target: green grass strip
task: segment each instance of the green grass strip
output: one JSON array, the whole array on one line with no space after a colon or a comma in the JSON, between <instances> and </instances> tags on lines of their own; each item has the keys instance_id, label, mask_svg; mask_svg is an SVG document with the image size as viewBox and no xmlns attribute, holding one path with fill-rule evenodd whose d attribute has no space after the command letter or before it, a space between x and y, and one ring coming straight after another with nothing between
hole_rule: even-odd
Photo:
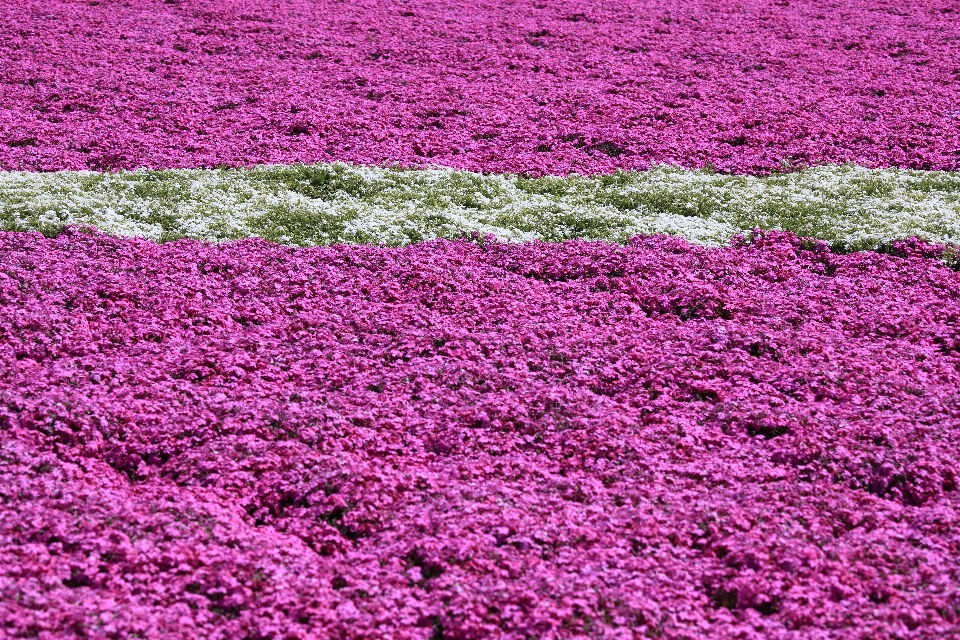
<instances>
[{"instance_id":1,"label":"green grass strip","mask_svg":"<svg viewBox=\"0 0 960 640\"><path fill-rule=\"evenodd\" d=\"M953 245L960 244L960 173L864 168L850 165L816 167L793 173L766 177L736 176L663 167L641 172L622 172L611 175L529 178L512 175L484 175L448 169L425 170L356 166L339 164L268 166L240 169L147 170L114 173L76 172L39 173L0 172L0 229L40 232L53 236L69 224L93 225L105 233L164 241L186 237L219 241L256 236L282 243L301 246L340 243L371 243L395 246L436 238L457 238L468 232L493 233L502 241L596 239L621 242L636 234L673 234L704 245L725 245L733 235L756 228L788 230L830 242L835 248L847 250L873 249L892 240L913 236Z\"/></svg>"}]
</instances>

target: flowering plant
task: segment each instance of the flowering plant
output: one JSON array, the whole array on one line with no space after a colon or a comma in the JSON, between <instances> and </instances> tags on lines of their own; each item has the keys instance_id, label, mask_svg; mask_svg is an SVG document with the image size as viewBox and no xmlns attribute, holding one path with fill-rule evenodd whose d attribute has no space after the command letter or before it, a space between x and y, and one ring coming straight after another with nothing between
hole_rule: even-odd
<instances>
[{"instance_id":1,"label":"flowering plant","mask_svg":"<svg viewBox=\"0 0 960 640\"><path fill-rule=\"evenodd\" d=\"M399 249L347 246L295 250L254 239L217 245L185 240L158 245L71 229L54 240L35 234L0 234L0 604L5 632L15 636L379 638L664 637L823 637L945 637L958 627L957 389L960 381L957 274L937 259L943 249L915 241L892 244L890 253L832 254L824 243L761 231L724 249L707 249L670 237L636 237L625 245L585 242L512 244L436 241Z\"/></svg>"}]
</instances>

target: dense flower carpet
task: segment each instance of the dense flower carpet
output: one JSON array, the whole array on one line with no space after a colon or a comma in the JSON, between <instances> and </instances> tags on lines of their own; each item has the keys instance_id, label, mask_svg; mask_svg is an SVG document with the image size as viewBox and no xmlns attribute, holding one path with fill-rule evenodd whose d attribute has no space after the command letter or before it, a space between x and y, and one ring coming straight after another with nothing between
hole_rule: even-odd
<instances>
[{"instance_id":1,"label":"dense flower carpet","mask_svg":"<svg viewBox=\"0 0 960 640\"><path fill-rule=\"evenodd\" d=\"M323 161L433 163L478 171L590 174L666 162L741 173L828 162L941 170L956 169L960 160L960 47L956 0L720 0L615 2L431 0L384 2L369 0L5 0L0 54L4 60L0 99L1 163L13 169L156 168Z\"/></svg>"},{"instance_id":2,"label":"dense flower carpet","mask_svg":"<svg viewBox=\"0 0 960 640\"><path fill-rule=\"evenodd\" d=\"M960 639L960 6L950 0L775 0L607 3L247 0L0 0L0 636L15 638L286 640L679 639Z\"/></svg>"}]
</instances>

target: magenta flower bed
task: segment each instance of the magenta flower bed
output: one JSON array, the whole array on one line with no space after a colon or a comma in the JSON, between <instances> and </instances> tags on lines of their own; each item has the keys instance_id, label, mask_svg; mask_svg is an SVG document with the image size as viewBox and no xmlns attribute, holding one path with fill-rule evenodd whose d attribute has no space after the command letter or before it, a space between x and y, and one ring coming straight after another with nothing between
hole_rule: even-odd
<instances>
[{"instance_id":1,"label":"magenta flower bed","mask_svg":"<svg viewBox=\"0 0 960 640\"><path fill-rule=\"evenodd\" d=\"M960 520L957 485L960 366L960 276L932 257L939 250L916 242L896 245L900 257L869 253L841 256L786 234L769 233L748 246L712 251L666 237L635 239L627 246L591 243L505 245L439 241L405 248L338 247L297 250L252 240L217 246L185 241L159 245L70 231L53 240L34 234L0 234L0 440L0 626L13 637L314 638L944 638L960 625Z\"/></svg>"},{"instance_id":2,"label":"magenta flower bed","mask_svg":"<svg viewBox=\"0 0 960 640\"><path fill-rule=\"evenodd\" d=\"M960 170L960 9L954 0L848 0L828 4L806 0L693 0L683 3L481 2L474 0L389 2L313 0L99 0L27 0L4 3L0 26L0 169L153 168L326 161L432 163L474 170L567 174L600 172L668 163L741 172L763 172L783 166L855 161L867 165Z\"/></svg>"}]
</instances>

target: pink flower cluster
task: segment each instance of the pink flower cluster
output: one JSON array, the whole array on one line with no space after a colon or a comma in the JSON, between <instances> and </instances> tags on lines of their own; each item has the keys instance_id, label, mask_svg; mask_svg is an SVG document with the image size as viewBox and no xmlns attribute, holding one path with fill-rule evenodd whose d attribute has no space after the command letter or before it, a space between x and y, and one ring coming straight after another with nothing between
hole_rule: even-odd
<instances>
[{"instance_id":1,"label":"pink flower cluster","mask_svg":"<svg viewBox=\"0 0 960 640\"><path fill-rule=\"evenodd\" d=\"M489 172L592 173L667 163L737 172L758 172L828 162L960 170L960 8L954 0L725 0L593 2L553 1L406 0L399 2L320 0L24 0L4 3L0 25L0 168L33 170L185 167L341 160L363 163L437 164Z\"/></svg>"},{"instance_id":2,"label":"pink flower cluster","mask_svg":"<svg viewBox=\"0 0 960 640\"><path fill-rule=\"evenodd\" d=\"M917 242L898 243L893 254L832 254L823 244L773 232L719 251L667 237L634 238L628 246L584 242L512 244L437 241L395 250L358 246L294 249L251 239L217 246L186 240L160 245L71 230L54 239L13 232L0 237L0 629L11 637L172 638L767 638L946 638L960 629L960 310L960 276L935 258L940 249Z\"/></svg>"}]
</instances>

